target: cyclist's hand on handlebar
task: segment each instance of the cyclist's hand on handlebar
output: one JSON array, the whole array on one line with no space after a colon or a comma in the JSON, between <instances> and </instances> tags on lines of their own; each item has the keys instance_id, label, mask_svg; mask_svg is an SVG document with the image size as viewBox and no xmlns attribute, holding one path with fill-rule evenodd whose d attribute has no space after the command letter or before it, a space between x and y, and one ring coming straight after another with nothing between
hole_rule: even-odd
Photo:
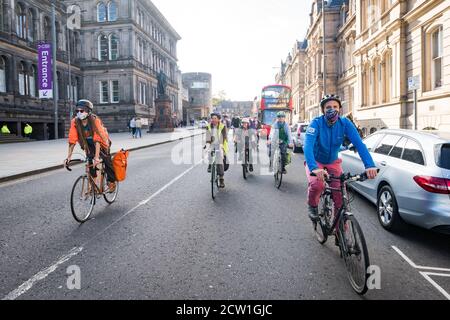
<instances>
[{"instance_id":1,"label":"cyclist's hand on handlebar","mask_svg":"<svg viewBox=\"0 0 450 320\"><path fill-rule=\"evenodd\" d=\"M312 172L319 180L324 181L325 181L325 179L329 177L327 172L323 169L315 169L317 170L313 170Z\"/></svg>"},{"instance_id":2,"label":"cyclist's hand on handlebar","mask_svg":"<svg viewBox=\"0 0 450 320\"><path fill-rule=\"evenodd\" d=\"M94 167L101 163L101 159L99 158L94 158L93 161L93 165Z\"/></svg>"},{"instance_id":3,"label":"cyclist's hand on handlebar","mask_svg":"<svg viewBox=\"0 0 450 320\"><path fill-rule=\"evenodd\" d=\"M366 171L366 172L368 179L374 179L377 175L379 170L376 168L368 168Z\"/></svg>"}]
</instances>

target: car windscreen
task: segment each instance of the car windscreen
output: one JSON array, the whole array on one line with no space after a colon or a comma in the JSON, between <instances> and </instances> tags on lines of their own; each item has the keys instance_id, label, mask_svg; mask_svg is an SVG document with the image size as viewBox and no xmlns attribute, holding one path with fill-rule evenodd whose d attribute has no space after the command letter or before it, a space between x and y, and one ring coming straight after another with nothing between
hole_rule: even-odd
<instances>
[{"instance_id":1,"label":"car windscreen","mask_svg":"<svg viewBox=\"0 0 450 320\"><path fill-rule=\"evenodd\" d=\"M444 144L438 145L436 147L436 165L440 167L441 168L450 170L450 143L446 143L448 144Z\"/></svg>"}]
</instances>

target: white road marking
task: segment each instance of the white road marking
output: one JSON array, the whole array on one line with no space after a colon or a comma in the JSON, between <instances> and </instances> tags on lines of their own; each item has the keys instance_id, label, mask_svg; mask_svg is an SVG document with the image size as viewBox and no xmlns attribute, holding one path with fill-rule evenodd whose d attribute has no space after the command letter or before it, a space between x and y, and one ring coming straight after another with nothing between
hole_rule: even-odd
<instances>
[{"instance_id":1,"label":"white road marking","mask_svg":"<svg viewBox=\"0 0 450 320\"><path fill-rule=\"evenodd\" d=\"M450 277L450 274L431 273L427 272L420 272L421 275L427 280L442 294L448 299L446 300L450 300L450 294L446 291L433 280L430 276L431 275L437 276Z\"/></svg>"},{"instance_id":2,"label":"white road marking","mask_svg":"<svg viewBox=\"0 0 450 320\"><path fill-rule=\"evenodd\" d=\"M75 256L83 250L83 247L77 247L68 252L69 253L61 257L59 260L49 267L41 271L28 280L16 289L3 298L2 300L14 300L32 288L34 284L41 280L45 279L48 275L54 272L58 267L66 262L70 259Z\"/></svg>"},{"instance_id":3,"label":"white road marking","mask_svg":"<svg viewBox=\"0 0 450 320\"><path fill-rule=\"evenodd\" d=\"M192 170L202 162L199 162L188 169L172 180L148 198L142 201L137 205L124 214L124 215L112 223L93 237L84 243L81 247L77 247L69 251L66 255L62 256L59 260L49 267L39 272L7 295L1 300L14 300L16 299L31 289L35 283L44 279L50 274L57 270L58 267L63 264L82 251L87 244L108 230L114 225L133 212L143 205L145 205L162 192L168 188Z\"/></svg>"},{"instance_id":4,"label":"white road marking","mask_svg":"<svg viewBox=\"0 0 450 320\"><path fill-rule=\"evenodd\" d=\"M442 294L449 300L450 300L450 294L446 291L433 280L430 276L430 275L446 277L450 277L450 273L443 273L427 272L419 271L420 274L430 283ZM409 264L414 268L416 269L429 270L439 271L450 272L450 269L446 268L438 268L434 267L422 266L417 265L409 258L399 249L395 246L391 247Z\"/></svg>"}]
</instances>

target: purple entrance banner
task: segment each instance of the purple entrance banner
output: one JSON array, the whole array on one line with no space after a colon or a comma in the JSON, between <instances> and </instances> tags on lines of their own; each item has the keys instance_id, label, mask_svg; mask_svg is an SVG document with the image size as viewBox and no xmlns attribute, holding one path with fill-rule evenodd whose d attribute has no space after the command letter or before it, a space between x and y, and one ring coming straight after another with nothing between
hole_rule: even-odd
<instances>
[{"instance_id":1,"label":"purple entrance banner","mask_svg":"<svg viewBox=\"0 0 450 320\"><path fill-rule=\"evenodd\" d=\"M52 67L52 45L49 43L42 43L38 45L38 83L39 97L40 99L44 98L49 99L53 98L53 93L52 88L53 90Z\"/></svg>"}]
</instances>

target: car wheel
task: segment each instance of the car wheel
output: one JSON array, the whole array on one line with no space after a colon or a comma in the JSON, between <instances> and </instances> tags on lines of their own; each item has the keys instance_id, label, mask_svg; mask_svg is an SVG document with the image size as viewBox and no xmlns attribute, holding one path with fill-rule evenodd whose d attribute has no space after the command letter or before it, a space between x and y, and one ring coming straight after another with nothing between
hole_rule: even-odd
<instances>
[{"instance_id":1,"label":"car wheel","mask_svg":"<svg viewBox=\"0 0 450 320\"><path fill-rule=\"evenodd\" d=\"M378 218L380 223L385 229L389 231L393 231L398 230L401 224L401 218L398 211L398 207L394 192L390 186L386 185L387 186L382 187L378 194L377 203L377 208Z\"/></svg>"}]
</instances>

